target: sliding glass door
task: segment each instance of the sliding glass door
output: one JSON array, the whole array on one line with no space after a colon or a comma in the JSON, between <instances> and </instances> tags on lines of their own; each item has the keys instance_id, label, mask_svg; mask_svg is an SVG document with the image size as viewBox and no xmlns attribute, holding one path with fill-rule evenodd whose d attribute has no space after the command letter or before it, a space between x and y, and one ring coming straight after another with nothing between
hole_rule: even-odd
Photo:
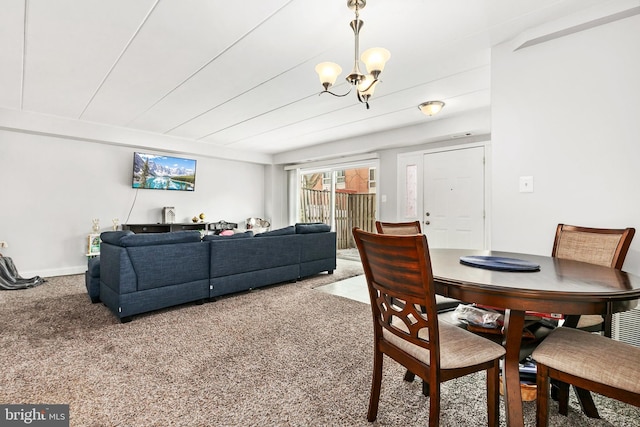
<instances>
[{"instance_id":1,"label":"sliding glass door","mask_svg":"<svg viewBox=\"0 0 640 427\"><path fill-rule=\"evenodd\" d=\"M320 169L299 171L299 197L297 222L321 222L331 225L337 234L337 244L339 250L354 247L351 231L354 226L370 231L375 231L375 225L377 205L376 194L376 164L364 164L362 165L327 167Z\"/></svg>"}]
</instances>

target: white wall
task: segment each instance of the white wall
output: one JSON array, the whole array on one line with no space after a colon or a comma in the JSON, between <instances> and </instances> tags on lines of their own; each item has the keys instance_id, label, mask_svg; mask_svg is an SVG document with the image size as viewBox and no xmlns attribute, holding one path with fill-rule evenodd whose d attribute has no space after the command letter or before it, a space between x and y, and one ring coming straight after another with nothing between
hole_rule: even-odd
<instances>
[{"instance_id":1,"label":"white wall","mask_svg":"<svg viewBox=\"0 0 640 427\"><path fill-rule=\"evenodd\" d=\"M492 55L492 103L493 187L492 248L550 255L556 225L560 223L611 228L634 227L640 232L640 84L640 15L622 20L513 52L512 45L504 44L494 49ZM623 269L640 274L640 233L633 242ZM534 193L518 193L519 176L534 176Z\"/></svg>"},{"instance_id":2,"label":"white wall","mask_svg":"<svg viewBox=\"0 0 640 427\"><path fill-rule=\"evenodd\" d=\"M264 219L269 220L273 229L281 228L289 225L288 214L288 189L287 175L282 166L268 165L265 168L265 214Z\"/></svg>"},{"instance_id":3,"label":"white wall","mask_svg":"<svg viewBox=\"0 0 640 427\"><path fill-rule=\"evenodd\" d=\"M186 221L203 211L208 222L223 220L242 223L250 216L265 217L264 165L219 159L189 154L170 154L197 160L196 190L192 192L131 189L131 177L134 151L159 153L163 151L111 145L86 141L0 130L0 172L2 179L0 190L0 241L7 241L10 247L2 250L3 255L12 257L22 275L26 277L34 275L48 276L79 273L86 270L85 244L86 234L92 231L92 218L99 218L103 231L111 228L113 218L134 223L161 222L161 209L165 206L175 206L177 214L176 221Z\"/></svg>"}]
</instances>

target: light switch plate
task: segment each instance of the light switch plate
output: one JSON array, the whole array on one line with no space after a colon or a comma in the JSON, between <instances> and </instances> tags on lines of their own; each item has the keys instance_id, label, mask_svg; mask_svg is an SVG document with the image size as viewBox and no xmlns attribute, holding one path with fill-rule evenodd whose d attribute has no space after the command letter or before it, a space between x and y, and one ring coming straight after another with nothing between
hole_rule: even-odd
<instances>
[{"instance_id":1,"label":"light switch plate","mask_svg":"<svg viewBox=\"0 0 640 427\"><path fill-rule=\"evenodd\" d=\"M519 191L522 192L532 192L534 191L533 184L533 176L521 176L519 179Z\"/></svg>"}]
</instances>

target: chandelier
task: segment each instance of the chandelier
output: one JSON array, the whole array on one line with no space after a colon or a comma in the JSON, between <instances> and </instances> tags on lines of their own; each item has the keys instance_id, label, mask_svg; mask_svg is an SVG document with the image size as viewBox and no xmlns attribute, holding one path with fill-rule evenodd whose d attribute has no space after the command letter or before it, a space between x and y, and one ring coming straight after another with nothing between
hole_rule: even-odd
<instances>
[{"instance_id":1,"label":"chandelier","mask_svg":"<svg viewBox=\"0 0 640 427\"><path fill-rule=\"evenodd\" d=\"M373 94L376 86L379 81L378 78L390 56L390 52L383 48L372 48L364 51L360 59L366 65L367 75L362 74L359 67L359 33L364 23L359 17L359 11L366 6L366 0L347 0L347 7L355 12L355 19L349 23L354 33L355 41L354 63L352 71L346 78L351 87L347 93L339 95L328 90L335 82L343 69L337 64L332 62L324 62L317 65L315 69L319 76L322 85L324 89L319 95L326 93L339 97L343 97L349 94L355 86L358 101L365 104L367 109L369 109L368 101Z\"/></svg>"}]
</instances>

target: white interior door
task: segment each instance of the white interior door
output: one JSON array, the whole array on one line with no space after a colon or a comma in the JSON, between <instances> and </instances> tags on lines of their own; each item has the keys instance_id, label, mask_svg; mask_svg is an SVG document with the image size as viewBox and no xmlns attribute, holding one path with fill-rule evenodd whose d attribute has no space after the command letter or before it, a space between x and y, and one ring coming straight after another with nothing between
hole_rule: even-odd
<instances>
[{"instance_id":1,"label":"white interior door","mask_svg":"<svg viewBox=\"0 0 640 427\"><path fill-rule=\"evenodd\" d=\"M422 219L423 231L426 235L431 248L441 248L483 249L485 245L485 219L484 146L463 149L424 154L424 211Z\"/></svg>"}]
</instances>

